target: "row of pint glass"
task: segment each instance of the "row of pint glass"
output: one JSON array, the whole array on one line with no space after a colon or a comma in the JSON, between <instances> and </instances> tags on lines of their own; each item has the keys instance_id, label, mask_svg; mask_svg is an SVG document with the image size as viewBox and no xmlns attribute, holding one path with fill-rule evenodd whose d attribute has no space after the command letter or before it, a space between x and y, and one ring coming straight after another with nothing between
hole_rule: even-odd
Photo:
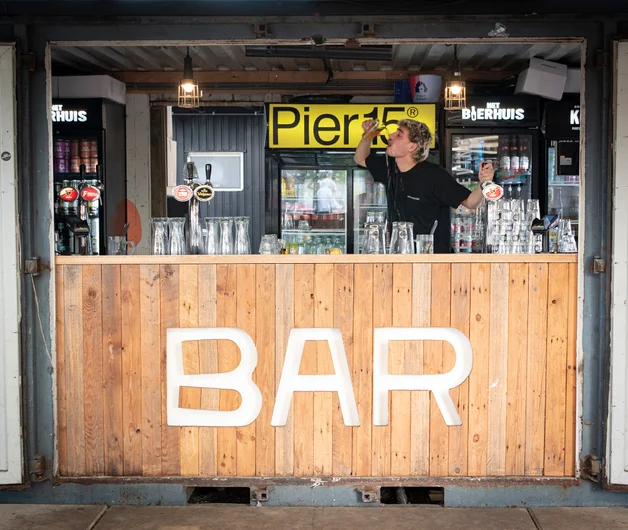
<instances>
[{"instance_id":1,"label":"row of pint glass","mask_svg":"<svg viewBox=\"0 0 628 530\"><path fill-rule=\"evenodd\" d=\"M205 226L202 232L202 244L201 249L203 254L212 255L242 255L251 254L251 247L249 233L249 217L206 217L204 220Z\"/></svg>"},{"instance_id":2,"label":"row of pint glass","mask_svg":"<svg viewBox=\"0 0 628 530\"><path fill-rule=\"evenodd\" d=\"M414 254L413 223L407 222L393 222L389 251L390 254ZM373 222L367 222L365 225L365 235L362 254L386 254L386 246L385 223Z\"/></svg>"},{"instance_id":3,"label":"row of pint glass","mask_svg":"<svg viewBox=\"0 0 628 530\"><path fill-rule=\"evenodd\" d=\"M156 255L182 255L187 254L187 247L185 235L185 228L186 218L183 217L179 218L151 218L151 254Z\"/></svg>"},{"instance_id":4,"label":"row of pint glass","mask_svg":"<svg viewBox=\"0 0 628 530\"><path fill-rule=\"evenodd\" d=\"M530 199L526 201L518 199L504 200L487 203L486 239L486 249L488 253L503 254L529 254L534 253L534 240L531 229L533 221L540 218L540 212L539 201L535 199Z\"/></svg>"}]
</instances>

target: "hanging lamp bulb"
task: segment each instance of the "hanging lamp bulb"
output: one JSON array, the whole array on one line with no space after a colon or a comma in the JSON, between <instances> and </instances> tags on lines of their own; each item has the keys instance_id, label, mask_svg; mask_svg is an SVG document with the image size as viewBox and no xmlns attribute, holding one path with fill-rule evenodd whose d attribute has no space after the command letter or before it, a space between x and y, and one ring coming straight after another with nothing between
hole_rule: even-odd
<instances>
[{"instance_id":1,"label":"hanging lamp bulb","mask_svg":"<svg viewBox=\"0 0 628 530\"><path fill-rule=\"evenodd\" d=\"M466 107L466 87L465 83L462 79L457 53L457 46L454 44L454 66L455 70L453 74L453 79L447 82L445 87L444 104L444 110L460 110Z\"/></svg>"},{"instance_id":2,"label":"hanging lamp bulb","mask_svg":"<svg viewBox=\"0 0 628 530\"><path fill-rule=\"evenodd\" d=\"M198 108L200 105L200 98L202 97L202 93L199 89L198 82L193 77L193 72L192 59L189 53L189 46L184 61L183 77L178 86L178 106L184 108Z\"/></svg>"}]
</instances>

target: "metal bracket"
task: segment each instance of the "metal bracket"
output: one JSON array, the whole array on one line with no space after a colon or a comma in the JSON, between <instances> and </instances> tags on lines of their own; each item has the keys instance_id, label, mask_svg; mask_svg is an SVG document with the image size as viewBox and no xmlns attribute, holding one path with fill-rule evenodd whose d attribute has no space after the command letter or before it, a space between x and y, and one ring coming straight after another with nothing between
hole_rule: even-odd
<instances>
[{"instance_id":1,"label":"metal bracket","mask_svg":"<svg viewBox=\"0 0 628 530\"><path fill-rule=\"evenodd\" d=\"M604 465L601 459L594 454L590 454L585 456L585 458L581 462L581 477L595 482L601 482L602 478L604 474Z\"/></svg>"},{"instance_id":2,"label":"metal bracket","mask_svg":"<svg viewBox=\"0 0 628 530\"><path fill-rule=\"evenodd\" d=\"M361 25L361 36L364 37L368 38L372 38L376 37L376 33L374 24L366 23L365 23Z\"/></svg>"},{"instance_id":3,"label":"metal bracket","mask_svg":"<svg viewBox=\"0 0 628 530\"><path fill-rule=\"evenodd\" d=\"M25 260L24 265L24 274L30 274L34 276L38 276L41 270L40 261L38 257L34 257Z\"/></svg>"},{"instance_id":4,"label":"metal bracket","mask_svg":"<svg viewBox=\"0 0 628 530\"><path fill-rule=\"evenodd\" d=\"M267 502L268 500L268 493L267 488L258 488L254 490L253 495L253 500L254 500L261 503L262 502Z\"/></svg>"},{"instance_id":5,"label":"metal bracket","mask_svg":"<svg viewBox=\"0 0 628 530\"><path fill-rule=\"evenodd\" d=\"M375 503L379 502L379 490L371 488L359 489L362 495L362 502L367 503Z\"/></svg>"},{"instance_id":6,"label":"metal bracket","mask_svg":"<svg viewBox=\"0 0 628 530\"><path fill-rule=\"evenodd\" d=\"M37 61L36 54L31 52L21 54L20 58L21 68L30 72L35 72L37 65Z\"/></svg>"},{"instance_id":7,"label":"metal bracket","mask_svg":"<svg viewBox=\"0 0 628 530\"><path fill-rule=\"evenodd\" d=\"M605 259L600 257L601 256L594 256L593 258L592 269L593 274L601 274L606 272L606 261Z\"/></svg>"},{"instance_id":8,"label":"metal bracket","mask_svg":"<svg viewBox=\"0 0 628 530\"><path fill-rule=\"evenodd\" d=\"M256 38L262 39L265 38L269 35L270 32L269 32L267 24L254 24L254 29L253 27L255 39Z\"/></svg>"},{"instance_id":9,"label":"metal bracket","mask_svg":"<svg viewBox=\"0 0 628 530\"><path fill-rule=\"evenodd\" d=\"M34 482L40 481L45 479L44 475L46 470L46 462L45 458L43 454L38 452L35 455L33 459L29 460L28 465L29 474L31 475L31 480Z\"/></svg>"}]
</instances>

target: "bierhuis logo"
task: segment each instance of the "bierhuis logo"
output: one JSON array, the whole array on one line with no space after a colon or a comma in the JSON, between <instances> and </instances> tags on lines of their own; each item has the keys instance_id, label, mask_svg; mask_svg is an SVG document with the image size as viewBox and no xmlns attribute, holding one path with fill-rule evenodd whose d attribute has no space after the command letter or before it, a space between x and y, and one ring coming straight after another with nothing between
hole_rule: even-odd
<instances>
[{"instance_id":1,"label":"bierhuis logo","mask_svg":"<svg viewBox=\"0 0 628 530\"><path fill-rule=\"evenodd\" d=\"M53 105L51 109L52 121L55 122L78 122L82 123L87 121L87 110L63 110L63 105Z\"/></svg>"},{"instance_id":2,"label":"bierhuis logo","mask_svg":"<svg viewBox=\"0 0 628 530\"><path fill-rule=\"evenodd\" d=\"M525 110L521 108L501 108L500 103L496 102L494 103L487 103L485 108L481 107L477 108L474 105L469 108L462 109L462 119L474 121L493 120L498 121L502 120L506 121L509 120L520 121L525 118Z\"/></svg>"}]
</instances>

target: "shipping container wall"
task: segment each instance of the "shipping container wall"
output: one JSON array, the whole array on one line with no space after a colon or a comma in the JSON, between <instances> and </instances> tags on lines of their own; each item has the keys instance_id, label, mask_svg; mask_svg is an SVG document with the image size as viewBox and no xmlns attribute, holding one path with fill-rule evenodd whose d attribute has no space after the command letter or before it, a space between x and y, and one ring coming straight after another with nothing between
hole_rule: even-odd
<instances>
[{"instance_id":1,"label":"shipping container wall","mask_svg":"<svg viewBox=\"0 0 628 530\"><path fill-rule=\"evenodd\" d=\"M261 236L264 232L264 196L265 192L264 175L264 149L266 126L263 115L222 116L190 115L175 115L173 117L173 130L174 138L177 143L177 184L183 184L183 168L189 152L244 152L244 180L243 191L231 191L217 192L209 203L201 204L201 216L249 216L252 252L257 253ZM198 168L200 180L204 181L204 168Z\"/></svg>"}]
</instances>

